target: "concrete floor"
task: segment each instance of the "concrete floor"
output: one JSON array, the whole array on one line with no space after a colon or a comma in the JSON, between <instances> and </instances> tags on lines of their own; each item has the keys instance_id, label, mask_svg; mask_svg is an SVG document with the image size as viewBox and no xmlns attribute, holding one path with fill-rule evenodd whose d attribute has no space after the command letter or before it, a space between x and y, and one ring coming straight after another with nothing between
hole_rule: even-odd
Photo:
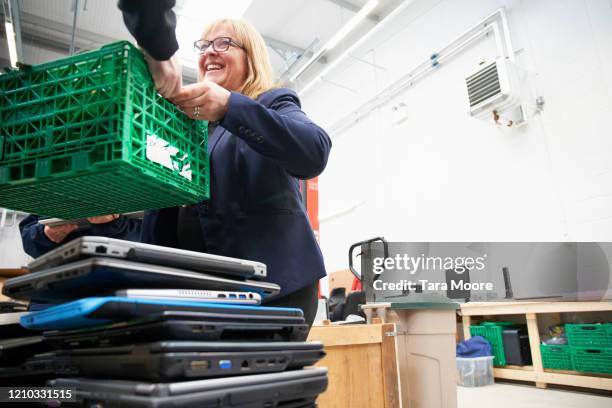
<instances>
[{"instance_id":1,"label":"concrete floor","mask_svg":"<svg viewBox=\"0 0 612 408\"><path fill-rule=\"evenodd\" d=\"M469 388L458 386L458 408L577 408L612 408L612 397L600 396L601 395L554 389L539 389L533 386L499 383L490 386Z\"/></svg>"}]
</instances>

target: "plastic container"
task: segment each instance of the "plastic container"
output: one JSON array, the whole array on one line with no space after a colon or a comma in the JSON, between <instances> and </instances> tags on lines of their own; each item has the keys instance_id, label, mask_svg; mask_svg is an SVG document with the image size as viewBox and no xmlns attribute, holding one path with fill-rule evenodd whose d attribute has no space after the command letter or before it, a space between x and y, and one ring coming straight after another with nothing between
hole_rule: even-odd
<instances>
[{"instance_id":1,"label":"plastic container","mask_svg":"<svg viewBox=\"0 0 612 408\"><path fill-rule=\"evenodd\" d=\"M480 325L474 325L470 326L470 332L472 336L483 336L491 345L492 351L495 358L493 364L496 366L505 366L506 362L503 339L503 332L505 328L513 327L517 325L510 322L484 322Z\"/></svg>"},{"instance_id":2,"label":"plastic container","mask_svg":"<svg viewBox=\"0 0 612 408\"><path fill-rule=\"evenodd\" d=\"M570 346L570 350L575 370L582 372L603 373L608 374L612 374L612 348L604 348L578 347Z\"/></svg>"},{"instance_id":3,"label":"plastic container","mask_svg":"<svg viewBox=\"0 0 612 408\"><path fill-rule=\"evenodd\" d=\"M608 348L612 347L612 323L607 323L603 324L565 324L566 335L569 343L571 347L583 347Z\"/></svg>"},{"instance_id":4,"label":"plastic container","mask_svg":"<svg viewBox=\"0 0 612 408\"><path fill-rule=\"evenodd\" d=\"M0 75L0 206L46 216L68 219L173 206L201 201L209 197L209 168L207 148L207 127L205 122L190 119L156 92L141 52L128 42L118 42L87 53Z\"/></svg>"},{"instance_id":5,"label":"plastic container","mask_svg":"<svg viewBox=\"0 0 612 408\"><path fill-rule=\"evenodd\" d=\"M494 356L486 356L484 357L467 358L457 357L456 360L458 384L465 387L476 387L490 385L494 384L493 364Z\"/></svg>"},{"instance_id":6,"label":"plastic container","mask_svg":"<svg viewBox=\"0 0 612 408\"><path fill-rule=\"evenodd\" d=\"M540 347L543 367L545 368L563 370L573 370L574 368L570 348L568 345L561 345L541 344Z\"/></svg>"}]
</instances>

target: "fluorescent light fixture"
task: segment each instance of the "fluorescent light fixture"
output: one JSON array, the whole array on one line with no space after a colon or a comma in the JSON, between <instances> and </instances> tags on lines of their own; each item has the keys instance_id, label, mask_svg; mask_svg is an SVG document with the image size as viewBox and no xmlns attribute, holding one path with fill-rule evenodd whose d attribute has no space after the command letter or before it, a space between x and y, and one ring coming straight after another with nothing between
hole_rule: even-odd
<instances>
[{"instance_id":1,"label":"fluorescent light fixture","mask_svg":"<svg viewBox=\"0 0 612 408\"><path fill-rule=\"evenodd\" d=\"M176 33L179 49L176 55L179 59L182 66L197 69L198 56L193 49L193 42L200 38L205 27L214 20L221 18L241 18L251 4L253 0L234 0L222 3L210 1L194 0L179 1L175 10L177 16Z\"/></svg>"},{"instance_id":2,"label":"fluorescent light fixture","mask_svg":"<svg viewBox=\"0 0 612 408\"><path fill-rule=\"evenodd\" d=\"M299 91L300 95L306 92L310 89L324 76L339 64L347 56L353 51L363 44L364 42L381 29L398 15L405 10L408 6L414 2L414 0L409 1L405 0L382 20L361 38L348 48L324 69L311 81Z\"/></svg>"},{"instance_id":3,"label":"fluorescent light fixture","mask_svg":"<svg viewBox=\"0 0 612 408\"><path fill-rule=\"evenodd\" d=\"M15 68L17 67L17 51L15 39L15 34L12 22L5 22L5 29L8 47L11 66Z\"/></svg>"},{"instance_id":4,"label":"fluorescent light fixture","mask_svg":"<svg viewBox=\"0 0 612 408\"><path fill-rule=\"evenodd\" d=\"M370 0L359 10L357 14L346 23L325 45L326 50L330 50L333 48L351 32L378 4L378 0Z\"/></svg>"},{"instance_id":5,"label":"fluorescent light fixture","mask_svg":"<svg viewBox=\"0 0 612 408\"><path fill-rule=\"evenodd\" d=\"M346 37L379 3L377 0L370 0L337 32L334 36L299 69L290 79L291 82L295 81L301 74L325 52L330 50Z\"/></svg>"}]
</instances>

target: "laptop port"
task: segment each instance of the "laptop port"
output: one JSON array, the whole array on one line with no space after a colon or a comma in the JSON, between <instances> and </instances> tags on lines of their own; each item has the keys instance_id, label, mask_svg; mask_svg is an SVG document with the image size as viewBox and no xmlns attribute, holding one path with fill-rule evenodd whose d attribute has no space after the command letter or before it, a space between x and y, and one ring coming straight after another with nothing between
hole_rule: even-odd
<instances>
[{"instance_id":1,"label":"laptop port","mask_svg":"<svg viewBox=\"0 0 612 408\"><path fill-rule=\"evenodd\" d=\"M219 363L219 368L226 370L227 369L231 369L233 365L231 360L220 360Z\"/></svg>"},{"instance_id":2,"label":"laptop port","mask_svg":"<svg viewBox=\"0 0 612 408\"><path fill-rule=\"evenodd\" d=\"M241 299L245 299L247 298L245 294L239 294L239 298Z\"/></svg>"},{"instance_id":3,"label":"laptop port","mask_svg":"<svg viewBox=\"0 0 612 408\"><path fill-rule=\"evenodd\" d=\"M230 293L229 296L230 297L228 298L235 299L237 298L236 294Z\"/></svg>"},{"instance_id":4,"label":"laptop port","mask_svg":"<svg viewBox=\"0 0 612 408\"><path fill-rule=\"evenodd\" d=\"M211 365L209 360L195 360L190 362L190 368L195 371L201 371L209 369Z\"/></svg>"},{"instance_id":5,"label":"laptop port","mask_svg":"<svg viewBox=\"0 0 612 408\"><path fill-rule=\"evenodd\" d=\"M255 361L255 366L258 367L265 366L266 362L267 361L263 359L259 359Z\"/></svg>"},{"instance_id":6,"label":"laptop port","mask_svg":"<svg viewBox=\"0 0 612 408\"><path fill-rule=\"evenodd\" d=\"M241 369L246 370L250 369L250 365L248 360L244 360L241 365Z\"/></svg>"},{"instance_id":7,"label":"laptop port","mask_svg":"<svg viewBox=\"0 0 612 408\"><path fill-rule=\"evenodd\" d=\"M104 246L96 246L95 249L95 253L100 254L106 254L107 250L108 249Z\"/></svg>"},{"instance_id":8,"label":"laptop port","mask_svg":"<svg viewBox=\"0 0 612 408\"><path fill-rule=\"evenodd\" d=\"M226 295L223 293L219 293L218 296L218 298L226 298Z\"/></svg>"}]
</instances>

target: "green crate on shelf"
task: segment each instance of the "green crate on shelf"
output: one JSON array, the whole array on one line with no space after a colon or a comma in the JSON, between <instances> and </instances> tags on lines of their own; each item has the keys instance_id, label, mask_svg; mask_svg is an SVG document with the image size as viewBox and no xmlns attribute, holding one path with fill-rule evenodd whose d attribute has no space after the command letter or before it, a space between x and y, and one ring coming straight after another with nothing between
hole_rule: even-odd
<instances>
[{"instance_id":1,"label":"green crate on shelf","mask_svg":"<svg viewBox=\"0 0 612 408\"><path fill-rule=\"evenodd\" d=\"M570 346L568 345L553 345L541 344L540 347L543 367L546 368L562 370L573 370L574 368L571 355Z\"/></svg>"},{"instance_id":2,"label":"green crate on shelf","mask_svg":"<svg viewBox=\"0 0 612 408\"><path fill-rule=\"evenodd\" d=\"M607 323L603 324L565 324L565 329L569 344L572 346L587 347L612 347L612 323Z\"/></svg>"},{"instance_id":3,"label":"green crate on shelf","mask_svg":"<svg viewBox=\"0 0 612 408\"><path fill-rule=\"evenodd\" d=\"M511 322L499 321L501 322L482 322L481 325L484 326L493 326L500 327L505 328L503 327L508 327L508 328L516 326L516 324Z\"/></svg>"},{"instance_id":4,"label":"green crate on shelf","mask_svg":"<svg viewBox=\"0 0 612 408\"><path fill-rule=\"evenodd\" d=\"M196 202L209 198L209 170L206 121L193 121L177 109L174 105L157 94L141 52L128 42L117 42L96 50L22 70L0 75L0 206L52 217L72 218L166 207Z\"/></svg>"},{"instance_id":5,"label":"green crate on shelf","mask_svg":"<svg viewBox=\"0 0 612 408\"><path fill-rule=\"evenodd\" d=\"M607 374L612 374L612 348L577 347L571 346L570 349L575 370L582 372L602 373Z\"/></svg>"},{"instance_id":6,"label":"green crate on shelf","mask_svg":"<svg viewBox=\"0 0 612 408\"><path fill-rule=\"evenodd\" d=\"M515 326L515 324L510 322L484 322L480 325L474 325L470 326L470 332L472 336L482 336L490 343L494 357L494 366L505 366L506 362L503 339L503 329Z\"/></svg>"}]
</instances>

